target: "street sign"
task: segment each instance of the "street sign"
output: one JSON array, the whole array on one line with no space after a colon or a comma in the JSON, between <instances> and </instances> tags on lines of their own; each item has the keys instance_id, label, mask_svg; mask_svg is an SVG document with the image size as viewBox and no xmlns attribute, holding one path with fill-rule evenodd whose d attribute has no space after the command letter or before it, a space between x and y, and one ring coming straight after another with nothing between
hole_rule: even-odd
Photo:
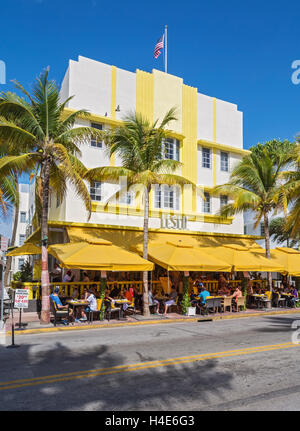
<instances>
[{"instance_id":1,"label":"street sign","mask_svg":"<svg viewBox=\"0 0 300 431\"><path fill-rule=\"evenodd\" d=\"M29 291L26 289L16 289L15 293L14 306L16 308L28 308Z\"/></svg>"}]
</instances>

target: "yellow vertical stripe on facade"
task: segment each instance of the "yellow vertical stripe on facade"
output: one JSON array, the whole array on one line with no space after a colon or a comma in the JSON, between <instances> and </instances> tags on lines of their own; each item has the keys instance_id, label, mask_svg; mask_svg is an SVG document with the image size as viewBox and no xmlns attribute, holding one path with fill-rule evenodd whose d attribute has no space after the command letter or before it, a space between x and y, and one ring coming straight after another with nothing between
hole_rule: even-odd
<instances>
[{"instance_id":1,"label":"yellow vertical stripe on facade","mask_svg":"<svg viewBox=\"0 0 300 431\"><path fill-rule=\"evenodd\" d=\"M213 186L215 187L217 183L217 157L216 150L214 147L212 151L213 157Z\"/></svg>"},{"instance_id":2,"label":"yellow vertical stripe on facade","mask_svg":"<svg viewBox=\"0 0 300 431\"><path fill-rule=\"evenodd\" d=\"M117 72L117 68L114 66L112 66L111 83L111 118L114 119L116 118L116 88ZM113 166L115 165L115 155L113 154L110 158L110 165Z\"/></svg>"},{"instance_id":3,"label":"yellow vertical stripe on facade","mask_svg":"<svg viewBox=\"0 0 300 431\"><path fill-rule=\"evenodd\" d=\"M182 134L186 137L183 139L182 152L182 175L189 180L196 184L197 182L197 89L183 84L182 89ZM184 198L184 211L196 211L196 191L194 187L188 193L188 199Z\"/></svg>"},{"instance_id":4,"label":"yellow vertical stripe on facade","mask_svg":"<svg viewBox=\"0 0 300 431\"><path fill-rule=\"evenodd\" d=\"M154 92L153 75L149 73L140 70L136 70L136 112L142 114L143 117L147 118L150 123L154 122L153 121L154 105Z\"/></svg>"},{"instance_id":5,"label":"yellow vertical stripe on facade","mask_svg":"<svg viewBox=\"0 0 300 431\"><path fill-rule=\"evenodd\" d=\"M214 96L213 101L213 140L215 144L217 141L217 114L216 103L216 99ZM214 147L213 152L213 186L216 186L217 182L217 161L216 150Z\"/></svg>"},{"instance_id":6,"label":"yellow vertical stripe on facade","mask_svg":"<svg viewBox=\"0 0 300 431\"><path fill-rule=\"evenodd\" d=\"M176 120L169 123L167 127L168 129L181 134L182 128L182 91L183 79L154 69L153 71L154 87L154 119L161 121L164 117L167 112L172 108L176 108Z\"/></svg>"}]
</instances>

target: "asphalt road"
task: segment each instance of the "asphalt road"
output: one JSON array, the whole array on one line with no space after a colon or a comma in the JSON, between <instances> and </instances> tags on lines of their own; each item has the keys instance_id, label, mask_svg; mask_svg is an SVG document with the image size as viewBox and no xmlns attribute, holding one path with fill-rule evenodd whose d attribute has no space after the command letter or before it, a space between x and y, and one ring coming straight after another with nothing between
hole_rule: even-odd
<instances>
[{"instance_id":1,"label":"asphalt road","mask_svg":"<svg viewBox=\"0 0 300 431\"><path fill-rule=\"evenodd\" d=\"M21 345L18 349L8 349L4 346L0 346L1 367L0 372L0 410L79 410L83 411L102 410L300 410L300 377L298 361L300 346L291 343L291 323L300 318L300 314L197 323L183 323L103 329L17 336L15 342Z\"/></svg>"}]
</instances>

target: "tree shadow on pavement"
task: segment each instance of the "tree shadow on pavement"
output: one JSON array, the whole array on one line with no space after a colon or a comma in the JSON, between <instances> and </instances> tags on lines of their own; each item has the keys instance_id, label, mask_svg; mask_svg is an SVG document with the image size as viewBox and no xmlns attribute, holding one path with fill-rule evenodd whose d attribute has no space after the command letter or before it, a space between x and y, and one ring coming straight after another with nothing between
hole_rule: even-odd
<instances>
[{"instance_id":1,"label":"tree shadow on pavement","mask_svg":"<svg viewBox=\"0 0 300 431\"><path fill-rule=\"evenodd\" d=\"M34 344L23 345L15 349L8 349L4 346L0 346L0 354L2 367L0 381L1 402L0 407L1 411L14 410L103 410L107 411L130 410L184 410L188 409L189 402L209 403L211 397L217 398L219 402L226 400L225 392L232 389L233 373L218 367L218 360L214 359L196 362L176 364L160 367L145 363L145 369L131 370L125 364L124 358L121 353L110 352L110 346L102 345L75 352L57 341L50 349L41 350L41 346ZM74 372L78 375L87 370L96 370L124 365L122 372L106 370L108 374L68 380L61 380L68 376L56 377L59 381L38 383L33 379L41 377ZM4 389L8 386L3 383L20 379L32 379L28 382L13 383L18 387Z\"/></svg>"},{"instance_id":2,"label":"tree shadow on pavement","mask_svg":"<svg viewBox=\"0 0 300 431\"><path fill-rule=\"evenodd\" d=\"M295 331L292 328L292 323L296 320L300 320L298 315L298 319L295 314L295 317L289 317L273 316L269 316L264 319L265 323L265 325L260 327L255 328L254 331L265 333L278 332L291 332Z\"/></svg>"}]
</instances>

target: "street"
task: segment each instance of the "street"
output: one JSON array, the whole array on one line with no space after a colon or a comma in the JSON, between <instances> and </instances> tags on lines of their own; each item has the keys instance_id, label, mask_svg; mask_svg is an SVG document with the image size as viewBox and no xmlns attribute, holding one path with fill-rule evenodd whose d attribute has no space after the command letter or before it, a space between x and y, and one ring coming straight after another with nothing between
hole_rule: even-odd
<instances>
[{"instance_id":1,"label":"street","mask_svg":"<svg viewBox=\"0 0 300 431\"><path fill-rule=\"evenodd\" d=\"M292 343L292 322L300 318L300 314L294 314L204 322L147 325L28 335L16 335L16 343L21 346L13 350L0 345L1 359L0 382L1 410L79 410L83 411L102 410L126 411L139 410L300 410L300 379L298 362L300 346Z\"/></svg>"}]
</instances>

